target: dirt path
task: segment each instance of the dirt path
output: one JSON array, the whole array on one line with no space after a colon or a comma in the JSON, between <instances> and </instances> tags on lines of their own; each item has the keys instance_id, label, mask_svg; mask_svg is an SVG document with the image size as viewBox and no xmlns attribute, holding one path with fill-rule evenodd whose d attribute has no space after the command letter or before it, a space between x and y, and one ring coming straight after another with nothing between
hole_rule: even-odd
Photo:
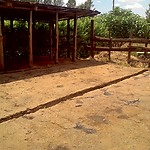
<instances>
[{"instance_id":1,"label":"dirt path","mask_svg":"<svg viewBox=\"0 0 150 150\"><path fill-rule=\"evenodd\" d=\"M150 73L148 71L139 75L109 86L86 93L84 95L76 97L72 97L71 100L65 101L49 108L41 109L34 113L23 116L0 124L0 149L14 149L18 150L23 149L32 150L36 149L43 150L82 150L86 149L91 150L123 149L148 150L150 149L150 82ZM0 118L2 118L14 114L17 112L33 108L44 103L50 102L61 97L99 85L140 71L142 69L120 66L113 64L101 64L100 62L92 61L80 61L75 64L71 63L69 65L64 64L56 66L24 72L0 75L1 80L0 89L0 103L1 101Z\"/></svg>"}]
</instances>

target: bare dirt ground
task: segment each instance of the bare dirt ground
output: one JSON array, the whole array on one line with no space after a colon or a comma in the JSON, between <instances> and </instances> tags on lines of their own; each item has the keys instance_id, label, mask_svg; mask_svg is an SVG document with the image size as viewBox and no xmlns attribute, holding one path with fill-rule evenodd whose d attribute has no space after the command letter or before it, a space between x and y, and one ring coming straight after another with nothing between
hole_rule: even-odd
<instances>
[{"instance_id":1,"label":"bare dirt ground","mask_svg":"<svg viewBox=\"0 0 150 150\"><path fill-rule=\"evenodd\" d=\"M135 68L127 66L118 65L114 63L104 63L94 60L78 60L76 63L68 62L38 69L0 75L0 141L0 150L84 150L150 150L150 71L146 71L137 75L120 80L116 80L117 79L136 73L142 70L142 68ZM110 81L109 85L103 84ZM111 83L111 81L115 80L117 81Z\"/></svg>"}]
</instances>

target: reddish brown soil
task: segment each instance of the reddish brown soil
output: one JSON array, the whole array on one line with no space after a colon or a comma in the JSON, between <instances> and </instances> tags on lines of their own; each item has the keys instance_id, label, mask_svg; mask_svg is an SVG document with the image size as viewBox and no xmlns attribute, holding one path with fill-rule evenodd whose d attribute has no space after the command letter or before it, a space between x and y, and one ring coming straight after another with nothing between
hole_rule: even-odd
<instances>
[{"instance_id":1,"label":"reddish brown soil","mask_svg":"<svg viewBox=\"0 0 150 150\"><path fill-rule=\"evenodd\" d=\"M0 123L0 149L5 150L21 150L19 149L28 150L104 150L149 150L150 148L150 72L148 71L141 74L111 85L96 90L92 90L82 95L69 98L63 102L47 107L40 109L33 113L23 115L17 118L11 118L7 121ZM118 65L114 63L104 63L94 60L84 60L73 63L69 61L61 64L37 69L19 72L3 74L0 75L0 119L22 111L33 109L37 106L53 101L70 94L103 84L110 81L129 75L130 75L142 70L142 68L134 68L127 66Z\"/></svg>"}]
</instances>

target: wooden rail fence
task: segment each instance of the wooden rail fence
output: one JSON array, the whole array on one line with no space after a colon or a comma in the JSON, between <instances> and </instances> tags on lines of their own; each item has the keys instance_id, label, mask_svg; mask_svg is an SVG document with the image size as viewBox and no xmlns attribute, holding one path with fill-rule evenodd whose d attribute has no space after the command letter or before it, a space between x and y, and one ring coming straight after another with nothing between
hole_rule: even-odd
<instances>
[{"instance_id":1,"label":"wooden rail fence","mask_svg":"<svg viewBox=\"0 0 150 150\"><path fill-rule=\"evenodd\" d=\"M128 52L128 56L127 60L129 64L131 61L131 52L144 52L145 57L148 51L149 53L150 51L150 47L149 49L148 44L150 44L150 39L140 38L106 38L102 37L94 36L94 22L92 19L91 24L91 31L90 46L87 46L87 49L91 51L91 57L94 58L94 51L108 51L109 56L109 60L111 60L111 52L114 51L123 51ZM113 43L118 43L116 42L121 43L128 43L127 47L123 47L119 46L120 47L115 47L114 48ZM108 47L100 47L96 46L96 42L97 43L100 42L107 42ZM134 43L145 44L145 46L135 46L131 45ZM149 63L149 68L150 66L150 61L145 61L145 63Z\"/></svg>"}]
</instances>

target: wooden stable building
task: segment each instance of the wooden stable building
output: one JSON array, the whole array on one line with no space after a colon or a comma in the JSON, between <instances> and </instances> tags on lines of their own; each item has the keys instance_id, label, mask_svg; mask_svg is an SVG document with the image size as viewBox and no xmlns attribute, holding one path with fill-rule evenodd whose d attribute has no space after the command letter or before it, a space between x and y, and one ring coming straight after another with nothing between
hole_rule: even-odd
<instances>
[{"instance_id":1,"label":"wooden stable building","mask_svg":"<svg viewBox=\"0 0 150 150\"><path fill-rule=\"evenodd\" d=\"M77 40L77 19L83 17L91 16L91 17L96 15L100 13L101 12L95 11L82 9L74 8L70 8L57 6L41 4L37 3L22 2L14 1L7 1L7 2L2 0L1 2L0 0L0 70L7 70L5 66L7 62L7 60L5 60L5 44L7 44L4 40L5 33L4 30L5 26L4 21L6 20L10 20L10 26L13 31L13 21L16 20L20 20L27 21L28 23L28 37L27 35L28 41L28 58L27 62L29 67L31 67L34 65L33 48L33 27L36 22L41 22L50 24L49 25L49 40L50 48L49 46L50 52L51 61L53 56L53 62L58 63L59 61L59 31L58 22L62 20L66 20L67 22L67 35L65 35L69 46L69 42L70 38L72 38L73 43L72 48L68 49L69 50L71 49L72 58L72 62L76 60ZM74 24L73 35L71 36L70 33L70 20L72 19L74 20ZM52 44L54 38L55 40L55 44L53 47Z\"/></svg>"}]
</instances>

